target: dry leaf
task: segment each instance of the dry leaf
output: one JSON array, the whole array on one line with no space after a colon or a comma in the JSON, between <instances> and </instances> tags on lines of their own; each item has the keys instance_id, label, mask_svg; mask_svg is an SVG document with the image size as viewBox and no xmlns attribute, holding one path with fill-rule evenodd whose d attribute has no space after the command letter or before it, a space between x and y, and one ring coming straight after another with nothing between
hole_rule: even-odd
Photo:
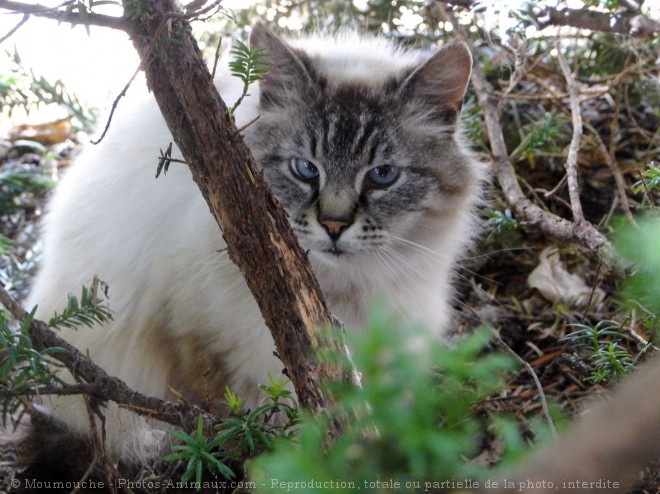
<instances>
[{"instance_id":1,"label":"dry leaf","mask_svg":"<svg viewBox=\"0 0 660 494\"><path fill-rule=\"evenodd\" d=\"M586 306L591 298L591 306L601 303L606 295L600 288L590 288L580 276L568 272L562 264L559 253L555 247L548 247L541 252L539 265L528 276L527 282L530 287L537 289L546 300L556 304L560 303L575 308L581 308Z\"/></svg>"},{"instance_id":2,"label":"dry leaf","mask_svg":"<svg viewBox=\"0 0 660 494\"><path fill-rule=\"evenodd\" d=\"M10 141L25 140L34 141L46 146L60 143L72 138L74 132L68 119L62 119L56 121L40 124L33 125L25 124L17 126L10 131Z\"/></svg>"}]
</instances>

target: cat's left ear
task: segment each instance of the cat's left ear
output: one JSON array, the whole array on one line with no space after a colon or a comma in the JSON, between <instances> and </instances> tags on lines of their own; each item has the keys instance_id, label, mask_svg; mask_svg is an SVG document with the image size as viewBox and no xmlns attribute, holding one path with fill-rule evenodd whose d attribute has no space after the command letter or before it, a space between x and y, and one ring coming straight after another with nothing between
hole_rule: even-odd
<instances>
[{"instance_id":1,"label":"cat's left ear","mask_svg":"<svg viewBox=\"0 0 660 494\"><path fill-rule=\"evenodd\" d=\"M399 90L402 97L420 101L427 104L436 109L433 115L444 122L453 124L459 115L463 100L470 78L472 66L472 56L467 46L463 43L453 43L443 47L437 51L427 60L413 71L401 84Z\"/></svg>"}]
</instances>

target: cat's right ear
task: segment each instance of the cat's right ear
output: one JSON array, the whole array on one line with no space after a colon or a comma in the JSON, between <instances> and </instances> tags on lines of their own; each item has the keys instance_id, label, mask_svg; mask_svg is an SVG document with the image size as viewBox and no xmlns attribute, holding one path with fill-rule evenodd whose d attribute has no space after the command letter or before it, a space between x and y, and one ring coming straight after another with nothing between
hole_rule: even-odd
<instances>
[{"instance_id":1,"label":"cat's right ear","mask_svg":"<svg viewBox=\"0 0 660 494\"><path fill-rule=\"evenodd\" d=\"M458 117L471 75L472 57L467 45L463 43L451 43L438 50L407 77L403 82L399 90L402 97L424 102L435 110L430 114L439 121L445 123L454 124Z\"/></svg>"},{"instance_id":2,"label":"cat's right ear","mask_svg":"<svg viewBox=\"0 0 660 494\"><path fill-rule=\"evenodd\" d=\"M278 36L258 22L253 28L250 37L250 45L253 50L263 50L266 54L270 66L267 73L260 81L260 103L262 107L279 106L285 106L295 99L299 99L313 85L313 79L310 73L310 61L304 53L295 51Z\"/></svg>"}]
</instances>

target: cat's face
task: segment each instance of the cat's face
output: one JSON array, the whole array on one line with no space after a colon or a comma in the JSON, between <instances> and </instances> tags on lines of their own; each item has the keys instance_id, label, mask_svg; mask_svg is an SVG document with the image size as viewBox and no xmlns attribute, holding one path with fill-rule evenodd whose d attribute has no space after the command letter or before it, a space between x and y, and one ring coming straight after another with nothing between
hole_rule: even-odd
<instances>
[{"instance_id":1,"label":"cat's face","mask_svg":"<svg viewBox=\"0 0 660 494\"><path fill-rule=\"evenodd\" d=\"M377 85L330 83L303 53L292 51L277 38L270 34L266 40L274 65L261 87L261 117L247 133L246 138L274 193L286 210L302 247L329 262L357 259L384 250L399 252L410 242L419 243L426 233L442 227L442 219L463 202L461 198L470 192L475 174L454 138L454 126L469 73L470 55L462 49L448 57L469 67L451 72L452 81L431 81L444 95L428 94L428 77L437 77L437 66L448 63L447 56L433 64L433 59L402 74L393 75L387 83Z\"/></svg>"}]
</instances>

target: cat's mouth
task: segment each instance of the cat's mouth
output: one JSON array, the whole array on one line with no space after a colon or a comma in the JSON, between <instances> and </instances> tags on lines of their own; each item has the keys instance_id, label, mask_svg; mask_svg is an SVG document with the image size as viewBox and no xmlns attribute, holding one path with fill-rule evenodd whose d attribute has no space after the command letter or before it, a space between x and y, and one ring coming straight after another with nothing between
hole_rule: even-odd
<instances>
[{"instance_id":1,"label":"cat's mouth","mask_svg":"<svg viewBox=\"0 0 660 494\"><path fill-rule=\"evenodd\" d=\"M338 245L334 244L331 248L324 251L325 252L334 256L337 257L348 254L347 253L347 252L339 247Z\"/></svg>"}]
</instances>

